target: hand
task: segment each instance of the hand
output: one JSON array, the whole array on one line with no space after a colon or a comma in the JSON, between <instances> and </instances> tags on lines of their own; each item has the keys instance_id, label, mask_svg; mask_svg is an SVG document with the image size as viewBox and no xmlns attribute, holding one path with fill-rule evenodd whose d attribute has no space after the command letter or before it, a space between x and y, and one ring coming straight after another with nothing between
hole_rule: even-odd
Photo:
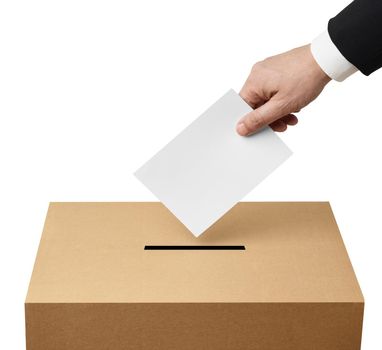
<instances>
[{"instance_id":1,"label":"hand","mask_svg":"<svg viewBox=\"0 0 382 350\"><path fill-rule=\"evenodd\" d=\"M282 132L286 130L288 125L295 125L298 121L297 117L292 113L298 112L316 98L331 79L325 73L316 62L311 53L309 44L292 50L266 59L255 64L240 93L241 97L254 109L240 120L237 125L237 132L243 136L249 135L260 129L268 124L274 131Z\"/></svg>"}]
</instances>

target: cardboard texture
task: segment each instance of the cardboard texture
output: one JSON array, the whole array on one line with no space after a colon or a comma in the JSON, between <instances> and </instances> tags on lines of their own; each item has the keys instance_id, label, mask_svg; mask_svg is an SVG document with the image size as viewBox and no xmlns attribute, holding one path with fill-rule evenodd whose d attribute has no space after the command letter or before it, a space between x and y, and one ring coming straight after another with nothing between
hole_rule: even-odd
<instances>
[{"instance_id":1,"label":"cardboard texture","mask_svg":"<svg viewBox=\"0 0 382 350\"><path fill-rule=\"evenodd\" d=\"M25 304L27 350L180 349L323 350L360 350L364 301L329 204L319 203L239 203L199 238L194 238L182 224L160 203L54 203L50 205ZM196 246L245 246L245 250L175 250L144 250L147 245Z\"/></svg>"}]
</instances>

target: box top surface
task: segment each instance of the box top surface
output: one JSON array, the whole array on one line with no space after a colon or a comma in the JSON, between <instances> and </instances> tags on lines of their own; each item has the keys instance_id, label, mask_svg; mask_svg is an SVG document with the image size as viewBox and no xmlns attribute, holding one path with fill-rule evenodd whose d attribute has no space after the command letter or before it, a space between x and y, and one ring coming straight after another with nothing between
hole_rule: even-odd
<instances>
[{"instance_id":1,"label":"box top surface","mask_svg":"<svg viewBox=\"0 0 382 350\"><path fill-rule=\"evenodd\" d=\"M244 202L237 205L199 238L195 238L162 204L155 202L129 202L125 203L51 203L48 212L27 296L26 303L73 302L89 303L104 302L342 302L362 302L363 298L329 204L320 202L304 203L260 203ZM145 245L244 245L247 250L144 250Z\"/></svg>"}]
</instances>

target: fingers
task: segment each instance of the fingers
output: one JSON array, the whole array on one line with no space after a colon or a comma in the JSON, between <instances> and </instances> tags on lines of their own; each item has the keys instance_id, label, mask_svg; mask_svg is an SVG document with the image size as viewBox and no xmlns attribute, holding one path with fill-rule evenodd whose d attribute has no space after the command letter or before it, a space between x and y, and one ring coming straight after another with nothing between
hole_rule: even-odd
<instances>
[{"instance_id":1,"label":"fingers","mask_svg":"<svg viewBox=\"0 0 382 350\"><path fill-rule=\"evenodd\" d=\"M277 99L273 98L258 108L252 111L242 118L238 123L236 129L239 135L243 136L247 136L257 131L263 127L272 123L286 115L285 111L282 104ZM295 120L290 119L291 123Z\"/></svg>"},{"instance_id":2,"label":"fingers","mask_svg":"<svg viewBox=\"0 0 382 350\"><path fill-rule=\"evenodd\" d=\"M289 114L285 116L280 119L282 120L288 125L293 126L297 124L298 122L298 118L293 114Z\"/></svg>"},{"instance_id":3,"label":"fingers","mask_svg":"<svg viewBox=\"0 0 382 350\"><path fill-rule=\"evenodd\" d=\"M253 111L241 119L238 123L237 127L237 131L240 135L244 136L249 135L267 125L266 121L265 124L258 120L253 123L248 127L246 123L248 123L248 118L250 119L249 124L252 118L258 118L258 116L253 116ZM293 114L287 114L276 120L268 124L274 131L279 132L283 132L287 130L287 125L293 126L298 123L298 118Z\"/></svg>"},{"instance_id":4,"label":"fingers","mask_svg":"<svg viewBox=\"0 0 382 350\"><path fill-rule=\"evenodd\" d=\"M256 108L263 104L265 100L262 95L261 97L258 92L258 89L261 85L261 75L260 77L255 73L253 67L248 77L241 90L239 94L247 104L249 104L252 108ZM258 87L257 89L256 86Z\"/></svg>"},{"instance_id":5,"label":"fingers","mask_svg":"<svg viewBox=\"0 0 382 350\"><path fill-rule=\"evenodd\" d=\"M274 122L269 125L274 131L279 132L283 132L287 130L288 125L295 125L298 123L298 119L295 115L291 114L289 114L285 116Z\"/></svg>"},{"instance_id":6,"label":"fingers","mask_svg":"<svg viewBox=\"0 0 382 350\"><path fill-rule=\"evenodd\" d=\"M260 96L255 93L250 91L246 85L242 88L242 89L239 94L245 102L251 106L252 108L256 108L262 105L265 101Z\"/></svg>"},{"instance_id":7,"label":"fingers","mask_svg":"<svg viewBox=\"0 0 382 350\"><path fill-rule=\"evenodd\" d=\"M281 119L278 120L274 122L269 125L274 131L279 132L283 132L287 130L287 124Z\"/></svg>"}]
</instances>

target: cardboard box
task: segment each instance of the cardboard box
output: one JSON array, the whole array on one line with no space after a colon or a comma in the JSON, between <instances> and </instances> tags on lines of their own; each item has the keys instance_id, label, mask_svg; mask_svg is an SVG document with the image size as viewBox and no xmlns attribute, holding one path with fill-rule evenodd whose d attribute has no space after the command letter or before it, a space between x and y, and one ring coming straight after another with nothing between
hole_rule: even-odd
<instances>
[{"instance_id":1,"label":"cardboard box","mask_svg":"<svg viewBox=\"0 0 382 350\"><path fill-rule=\"evenodd\" d=\"M208 349L295 350L360 350L364 303L362 295L335 221L328 203L240 203L200 237L196 239L161 203L52 203L49 209L25 305L27 350L177 349L182 350ZM145 246L169 245L165 251L157 247L147 250Z\"/></svg>"}]
</instances>

